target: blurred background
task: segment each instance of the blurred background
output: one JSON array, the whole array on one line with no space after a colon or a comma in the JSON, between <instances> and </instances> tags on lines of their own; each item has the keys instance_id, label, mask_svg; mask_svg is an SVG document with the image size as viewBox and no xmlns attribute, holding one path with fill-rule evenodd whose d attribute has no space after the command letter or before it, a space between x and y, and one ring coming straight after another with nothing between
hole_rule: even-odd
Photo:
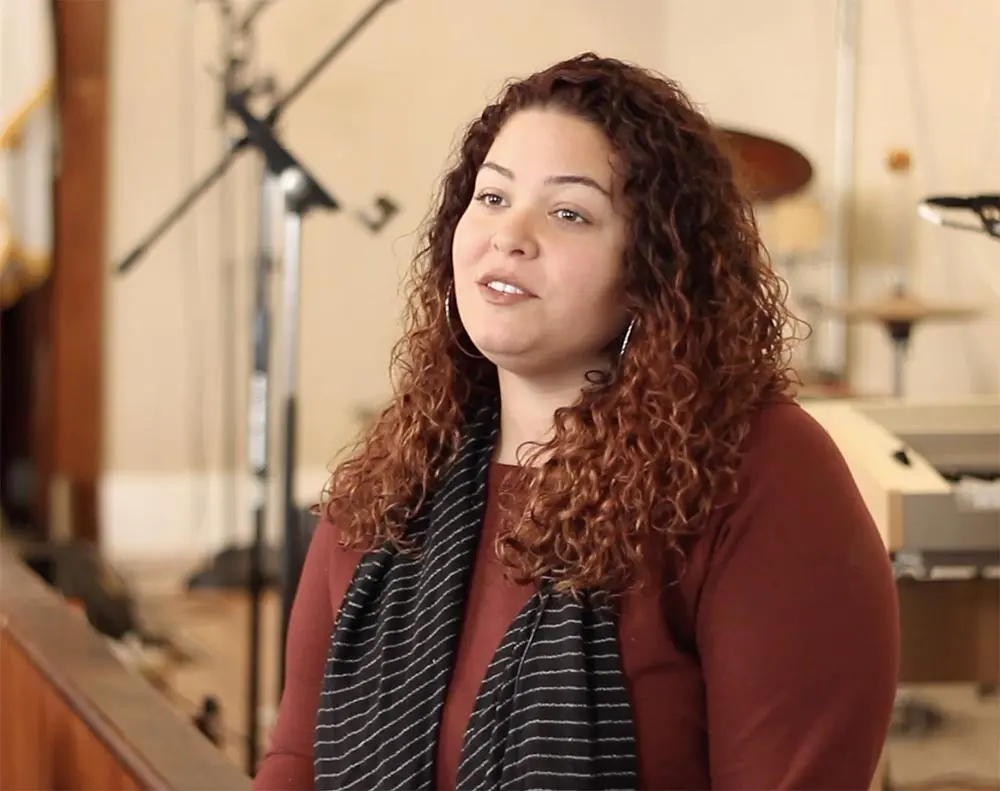
<instances>
[{"instance_id":1,"label":"blurred background","mask_svg":"<svg viewBox=\"0 0 1000 791\"><path fill-rule=\"evenodd\" d=\"M389 396L388 355L400 329L401 285L437 185L463 128L508 81L585 50L630 60L676 79L714 122L729 131L774 264L788 278L796 311L816 332L799 350L803 403L812 401L849 457L873 508L892 512L918 485L865 456L886 434L930 457L906 433L975 443L980 541L969 547L954 524L924 544L880 520L901 576L906 676L882 783L900 788L997 787L1000 777L998 614L1000 426L1000 244L1000 205L969 203L969 197L1000 193L1000 5L993 0L562 0L473 3L456 0L0 0L0 211L2 378L0 469L5 545L66 598L82 603L90 625L185 718L211 719L225 760L243 769L254 755L248 728L265 739L277 700L281 606L308 538L309 515L338 453ZM289 225L277 179L266 177L264 140L272 165L290 154L338 205L310 205ZM261 293L269 295L271 361L267 379L252 376ZM952 499L960 475L931 460L929 492ZM261 513L261 577L252 572L255 518ZM959 553L959 560L928 562L928 551ZM960 198L944 209L925 204L934 195ZM279 105L274 124L248 124ZM907 500L908 513L938 505ZM284 446L290 425L297 440L289 456ZM259 699L246 691L257 675ZM296 412L285 419L290 391Z\"/></svg>"}]
</instances>

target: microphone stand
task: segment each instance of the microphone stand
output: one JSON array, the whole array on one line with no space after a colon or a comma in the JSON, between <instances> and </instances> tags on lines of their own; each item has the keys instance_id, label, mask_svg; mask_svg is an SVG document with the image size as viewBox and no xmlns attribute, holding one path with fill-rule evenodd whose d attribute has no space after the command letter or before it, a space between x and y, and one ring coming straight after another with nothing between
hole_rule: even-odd
<instances>
[{"instance_id":1,"label":"microphone stand","mask_svg":"<svg viewBox=\"0 0 1000 791\"><path fill-rule=\"evenodd\" d=\"M917 205L917 213L920 218L939 227L947 228L982 234L1000 241L1000 195L982 195L971 197L929 197ZM941 209L962 209L974 212L980 220L981 225L957 221L947 218ZM990 285L1000 295L1000 289L995 282Z\"/></svg>"},{"instance_id":2,"label":"microphone stand","mask_svg":"<svg viewBox=\"0 0 1000 791\"><path fill-rule=\"evenodd\" d=\"M219 76L222 86L218 122L223 134L222 148L227 150L232 142L229 125L232 114L226 100L230 93L245 89L248 98L257 96L277 98L277 88L272 75L244 76L254 56L253 22L272 0L255 0L242 19L237 20L231 0L209 0L220 7L224 71ZM222 514L227 547L219 552L208 567L188 575L187 588L236 587L249 573L249 556L235 546L238 481L228 481L225 508ZM236 325L235 262L232 255L223 255L224 328L227 343L223 356L225 362L223 391L225 407L222 414L235 415L235 375L236 357L232 336ZM265 213L264 189L268 171L264 168L262 177L260 206L257 229L259 235L257 249L254 253L257 272L265 274L271 270L270 259L271 251L267 237L269 219ZM228 420L224 427L224 463L236 465L236 424ZM275 555L263 563L268 570L264 577L274 585L279 573L280 559ZM256 288L255 319L261 310L267 311L266 292L262 295ZM256 449L250 451L251 470L257 471ZM224 197L222 211L227 211L227 202ZM255 348L255 364L258 356Z\"/></svg>"},{"instance_id":3,"label":"microphone stand","mask_svg":"<svg viewBox=\"0 0 1000 791\"><path fill-rule=\"evenodd\" d=\"M922 219L942 227L982 233L1000 241L1000 195L967 198L927 198L917 206L917 213ZM953 209L964 209L974 212L979 218L981 225L957 222L946 218L940 208Z\"/></svg>"},{"instance_id":4,"label":"microphone stand","mask_svg":"<svg viewBox=\"0 0 1000 791\"><path fill-rule=\"evenodd\" d=\"M217 164L199 180L179 202L115 268L118 274L124 274L137 265L147 252L226 172L239 152L251 143L249 138L245 136L233 143ZM375 0L366 12L359 17L328 49L285 95L276 102L265 119L269 125L275 126L282 113L299 94L303 92L322 71L375 16L382 8L395 0ZM381 216L375 220L363 220L364 224L372 230L378 232L399 209L390 198L378 197L375 202Z\"/></svg>"},{"instance_id":5,"label":"microphone stand","mask_svg":"<svg viewBox=\"0 0 1000 791\"><path fill-rule=\"evenodd\" d=\"M265 195L276 181L284 197L283 304L282 322L285 369L283 401L282 512L284 546L282 556L282 607L279 685L284 676L284 657L288 625L303 557L299 511L295 503L294 486L297 439L298 369L298 320L300 295L302 222L307 213L316 207L336 211L342 207L275 137L271 125L252 114L246 105L246 92L227 94L227 107L243 121L251 142L263 152L268 180ZM250 597L250 662L247 710L248 770L251 775L255 772L257 757L257 721L259 705L259 687L260 597L265 586L262 568L265 526L263 503L266 499L267 469L267 404L268 400L267 347L261 342L269 334L265 324L255 324L255 369L252 385L254 416L264 430L255 439L253 451L264 451L255 470L261 501L255 513L254 539L250 554L248 590ZM266 287L261 287L258 299L265 299ZM267 318L266 311L256 318ZM265 370L257 370L258 362Z\"/></svg>"},{"instance_id":6,"label":"microphone stand","mask_svg":"<svg viewBox=\"0 0 1000 791\"><path fill-rule=\"evenodd\" d=\"M242 121L247 133L231 145L215 167L208 172L116 267L118 275L132 270L152 246L224 175L240 151L251 145L261 152L265 164L260 193L260 222L255 271L255 300L253 320L253 368L250 384L248 452L257 491L252 544L246 549L225 548L207 569L189 579L189 587L205 586L246 589L250 599L250 624L246 738L248 775L257 773L260 670L260 595L277 576L282 591L281 634L279 649L279 695L283 685L288 623L304 556L303 515L296 506L294 497L297 411L298 320L301 262L301 233L303 218L313 208L339 211L342 207L275 138L274 130L282 112L362 30L390 0L377 0L338 38L263 118L255 117L246 105L252 91L226 89L226 109ZM283 350L286 364L283 415L283 477L281 514L283 543L279 570L265 576L265 561L270 385L269 358L271 329L269 297L270 253L274 236L270 227L271 201L277 186L284 199ZM378 196L375 201L375 218L357 211L354 216L373 233L379 232L400 209L389 197ZM259 2L238 28L245 33L265 2Z\"/></svg>"}]
</instances>

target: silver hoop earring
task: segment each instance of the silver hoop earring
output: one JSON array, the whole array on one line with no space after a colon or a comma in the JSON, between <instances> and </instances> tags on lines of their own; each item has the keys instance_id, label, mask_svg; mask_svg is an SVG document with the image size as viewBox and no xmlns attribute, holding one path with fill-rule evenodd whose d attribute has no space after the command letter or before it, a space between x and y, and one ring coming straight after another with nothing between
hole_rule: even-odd
<instances>
[{"instance_id":1,"label":"silver hoop earring","mask_svg":"<svg viewBox=\"0 0 1000 791\"><path fill-rule=\"evenodd\" d=\"M626 351L636 320L633 316L628 326L621 345L618 357L620 363Z\"/></svg>"}]
</instances>

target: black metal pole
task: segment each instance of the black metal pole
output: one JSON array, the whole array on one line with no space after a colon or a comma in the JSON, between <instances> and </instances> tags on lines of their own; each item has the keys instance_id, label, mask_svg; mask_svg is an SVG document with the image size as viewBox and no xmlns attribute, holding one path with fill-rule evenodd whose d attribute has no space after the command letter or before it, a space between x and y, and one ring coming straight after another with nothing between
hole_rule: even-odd
<instances>
[{"instance_id":1,"label":"black metal pole","mask_svg":"<svg viewBox=\"0 0 1000 791\"><path fill-rule=\"evenodd\" d=\"M251 141L245 137L235 142L217 165L202 178L154 228L141 243L128 253L116 267L117 273L122 274L134 267L152 245L172 227L175 223L226 171L231 164L236 154ZM320 73L363 29L383 7L394 0L376 0L362 16L334 41L331 45L282 98L278 100L266 117L271 125L289 105Z\"/></svg>"},{"instance_id":2,"label":"black metal pole","mask_svg":"<svg viewBox=\"0 0 1000 791\"><path fill-rule=\"evenodd\" d=\"M263 565L266 539L267 454L269 386L270 314L267 291L271 264L268 202L270 177L295 169L303 178L303 184L291 201L295 207L285 212L299 224L309 208L320 206L336 210L340 205L316 183L273 136L273 128L280 114L321 72L390 0L378 0L322 54L314 64L274 106L264 120L254 117L245 105L247 94L232 89L236 86L226 85L226 107L244 123L248 133L233 144L213 169L209 171L116 267L118 274L127 273L197 200L225 174L238 152L252 143L260 150L265 163L261 190L262 212L256 264L255 303L253 323L253 369L251 383L250 453L252 471L258 485L260 501L254 511L254 536L248 553L247 590L250 599L249 658L247 693L247 772L251 777L257 772L260 689L261 596L266 583ZM285 442L282 522L284 538L279 690L283 686L288 623L301 565L301 542L298 511L294 498L297 404L292 378L284 410ZM365 222L376 233L396 210L395 204L380 198L381 219ZM243 21L241 27L245 32L268 0L260 0ZM286 349L290 366L296 363L297 348ZM293 243L297 267L300 241Z\"/></svg>"},{"instance_id":3,"label":"black metal pole","mask_svg":"<svg viewBox=\"0 0 1000 791\"><path fill-rule=\"evenodd\" d=\"M265 161L259 189L258 237L255 261L254 305L252 321L252 370L250 380L247 450L257 498L253 513L254 528L248 573L248 591L250 598L250 620L247 727L247 770L251 777L255 774L257 758L260 666L260 600L267 583L264 572L264 564L269 444L269 364L271 337L270 278L273 265L270 220L272 191L270 171Z\"/></svg>"},{"instance_id":4,"label":"black metal pole","mask_svg":"<svg viewBox=\"0 0 1000 791\"><path fill-rule=\"evenodd\" d=\"M281 596L282 606L278 663L279 667L278 682L279 696L283 692L288 629L302 562L302 540L301 521L295 495L297 447L297 413L299 382L299 322L301 285L302 233L303 217L313 208L338 209L337 202L305 171L293 163L283 170L281 181L284 200L284 238L282 268L283 311L282 324L284 369L283 450L283 484L282 489L283 539ZM254 126L251 122L247 127L253 135Z\"/></svg>"},{"instance_id":5,"label":"black metal pole","mask_svg":"<svg viewBox=\"0 0 1000 791\"><path fill-rule=\"evenodd\" d=\"M250 552L247 589L250 600L250 633L248 683L248 774L256 772L260 669L260 599L264 585L263 563L267 498L271 344L269 290L270 252L273 241L269 220L271 216L272 178L282 185L285 217L284 256L285 305L283 315L284 355L287 368L286 381L284 487L282 522L285 541L281 585L283 602L298 580L294 574L297 534L288 519L294 510L295 436L296 431L294 401L297 390L299 280L301 253L301 224L303 215L312 208L339 209L339 204L277 139L271 125L251 113L246 104L247 92L227 94L227 108L243 122L248 137L264 157L265 171L260 194L261 217L253 330L254 355L250 397L249 455L259 499L255 513L255 530ZM283 603L281 652L283 657L287 619ZM290 191L285 182L289 174L295 175Z\"/></svg>"},{"instance_id":6,"label":"black metal pole","mask_svg":"<svg viewBox=\"0 0 1000 791\"><path fill-rule=\"evenodd\" d=\"M284 417L284 484L283 489L284 521L283 582L281 593L282 604L279 654L278 695L283 693L286 668L288 630L299 578L302 552L299 510L296 504L294 485L295 462L297 450L297 398L293 393L285 398Z\"/></svg>"},{"instance_id":7,"label":"black metal pole","mask_svg":"<svg viewBox=\"0 0 1000 791\"><path fill-rule=\"evenodd\" d=\"M275 0L256 0L255 4L247 11L245 16L240 22L238 28L240 32L245 33L251 29L256 17L268 6Z\"/></svg>"},{"instance_id":8,"label":"black metal pole","mask_svg":"<svg viewBox=\"0 0 1000 791\"><path fill-rule=\"evenodd\" d=\"M198 182L179 202L116 267L118 274L124 274L139 262L146 253L187 211L193 204L225 174L239 150L247 144L247 140L243 139L232 146L219 163Z\"/></svg>"},{"instance_id":9,"label":"black metal pole","mask_svg":"<svg viewBox=\"0 0 1000 791\"><path fill-rule=\"evenodd\" d=\"M293 85L275 105L267 116L268 123L273 124L292 101L309 86L312 82L326 67L364 28L377 14L382 8L395 0L376 0L321 56Z\"/></svg>"},{"instance_id":10,"label":"black metal pole","mask_svg":"<svg viewBox=\"0 0 1000 791\"><path fill-rule=\"evenodd\" d=\"M264 586L262 567L262 553L265 541L265 510L259 506L254 513L254 538L251 548L251 558L249 574L250 612L250 643L247 696L246 771L249 776L255 776L258 762L258 743L260 695L260 650L261 596Z\"/></svg>"}]
</instances>

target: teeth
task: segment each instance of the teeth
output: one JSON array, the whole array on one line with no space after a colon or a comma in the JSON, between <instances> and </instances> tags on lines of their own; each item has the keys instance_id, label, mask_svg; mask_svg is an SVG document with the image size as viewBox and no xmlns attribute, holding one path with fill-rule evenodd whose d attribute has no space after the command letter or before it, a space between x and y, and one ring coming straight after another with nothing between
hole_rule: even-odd
<instances>
[{"instance_id":1,"label":"teeth","mask_svg":"<svg viewBox=\"0 0 1000 791\"><path fill-rule=\"evenodd\" d=\"M504 293L524 295L524 291L510 284L505 283L501 281L491 281L486 285L490 288L496 291Z\"/></svg>"}]
</instances>

